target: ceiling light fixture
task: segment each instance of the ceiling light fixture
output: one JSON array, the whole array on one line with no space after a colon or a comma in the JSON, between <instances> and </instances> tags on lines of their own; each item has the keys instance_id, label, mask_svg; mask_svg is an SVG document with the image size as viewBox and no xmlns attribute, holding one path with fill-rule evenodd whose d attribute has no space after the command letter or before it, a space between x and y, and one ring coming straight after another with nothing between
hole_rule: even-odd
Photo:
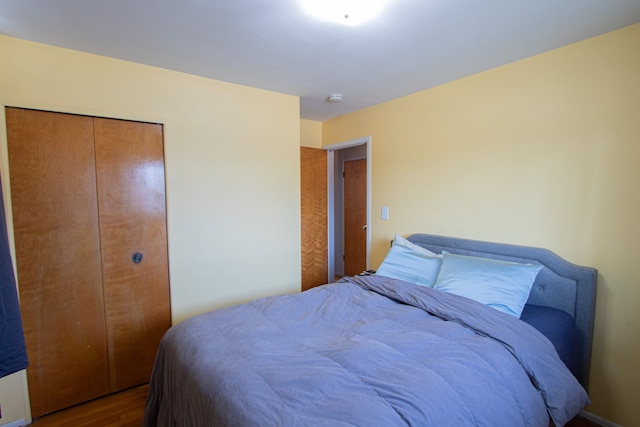
<instances>
[{"instance_id":1,"label":"ceiling light fixture","mask_svg":"<svg viewBox=\"0 0 640 427\"><path fill-rule=\"evenodd\" d=\"M300 0L306 12L320 19L331 21L350 26L356 26L379 15L389 0Z\"/></svg>"},{"instance_id":2,"label":"ceiling light fixture","mask_svg":"<svg viewBox=\"0 0 640 427\"><path fill-rule=\"evenodd\" d=\"M343 102L344 98L342 94L332 94L328 96L327 100L331 103L339 103Z\"/></svg>"}]
</instances>

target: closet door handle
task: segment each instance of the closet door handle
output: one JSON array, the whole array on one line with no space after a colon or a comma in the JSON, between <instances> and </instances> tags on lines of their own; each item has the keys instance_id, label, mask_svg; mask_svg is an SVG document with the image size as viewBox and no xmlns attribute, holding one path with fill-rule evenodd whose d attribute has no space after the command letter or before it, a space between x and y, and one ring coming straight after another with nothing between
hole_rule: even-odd
<instances>
[{"instance_id":1,"label":"closet door handle","mask_svg":"<svg viewBox=\"0 0 640 427\"><path fill-rule=\"evenodd\" d=\"M141 262L143 258L143 254L138 252L137 252L133 254L131 258L134 263L137 264L141 263Z\"/></svg>"}]
</instances>

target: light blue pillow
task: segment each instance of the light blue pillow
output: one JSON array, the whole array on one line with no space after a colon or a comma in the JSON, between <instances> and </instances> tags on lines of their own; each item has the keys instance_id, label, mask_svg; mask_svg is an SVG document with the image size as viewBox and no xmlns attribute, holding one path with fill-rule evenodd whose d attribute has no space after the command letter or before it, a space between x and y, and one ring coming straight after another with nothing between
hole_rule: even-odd
<instances>
[{"instance_id":1,"label":"light blue pillow","mask_svg":"<svg viewBox=\"0 0 640 427\"><path fill-rule=\"evenodd\" d=\"M413 283L419 285L432 287L438 275L442 259L438 256L429 256L413 250L409 247L399 244L394 244L390 249L382 263L375 273L377 275L398 279Z\"/></svg>"},{"instance_id":2,"label":"light blue pillow","mask_svg":"<svg viewBox=\"0 0 640 427\"><path fill-rule=\"evenodd\" d=\"M443 252L443 259L441 268L437 279L434 288L472 299L514 316L519 317L528 298L532 286L538 273L543 266L536 264L523 264L492 259L459 255Z\"/></svg>"}]
</instances>

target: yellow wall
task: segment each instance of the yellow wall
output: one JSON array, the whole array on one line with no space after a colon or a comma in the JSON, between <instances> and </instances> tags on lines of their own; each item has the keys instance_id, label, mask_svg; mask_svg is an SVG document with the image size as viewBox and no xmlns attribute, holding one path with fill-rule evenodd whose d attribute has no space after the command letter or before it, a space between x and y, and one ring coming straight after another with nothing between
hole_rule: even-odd
<instances>
[{"instance_id":1,"label":"yellow wall","mask_svg":"<svg viewBox=\"0 0 640 427\"><path fill-rule=\"evenodd\" d=\"M593 403L586 410L626 426L640 425L637 404L640 400L640 372L636 356L640 353L640 271L637 258L640 229L640 25L636 25L325 122L322 131L324 145L368 135L372 136L372 212L380 212L380 206L390 206L390 221L372 215L372 267L379 265L395 232L405 235L422 232L546 247L575 263L593 266L600 270L590 392Z\"/></svg>"},{"instance_id":2,"label":"yellow wall","mask_svg":"<svg viewBox=\"0 0 640 427\"><path fill-rule=\"evenodd\" d=\"M301 119L300 124L300 145L304 147L315 148L322 148L322 122Z\"/></svg>"},{"instance_id":3,"label":"yellow wall","mask_svg":"<svg viewBox=\"0 0 640 427\"><path fill-rule=\"evenodd\" d=\"M175 323L201 312L266 295L299 291L300 282L300 225L299 164L300 129L299 100L295 97L43 45L0 36L0 106L14 106L163 123L165 135L165 152L172 315ZM22 373L0 380L0 401L4 423L29 416ZM9 185L5 122L3 110L0 119L0 167L11 235Z\"/></svg>"}]
</instances>

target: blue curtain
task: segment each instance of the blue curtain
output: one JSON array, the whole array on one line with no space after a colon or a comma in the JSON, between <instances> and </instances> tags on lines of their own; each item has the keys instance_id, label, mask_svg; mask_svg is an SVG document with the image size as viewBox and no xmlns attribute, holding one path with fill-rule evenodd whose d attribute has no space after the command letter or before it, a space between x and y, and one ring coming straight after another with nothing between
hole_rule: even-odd
<instances>
[{"instance_id":1,"label":"blue curtain","mask_svg":"<svg viewBox=\"0 0 640 427\"><path fill-rule=\"evenodd\" d=\"M9 247L4 206L1 183L0 181L0 378L26 368L28 364L21 318L14 272Z\"/></svg>"}]
</instances>

